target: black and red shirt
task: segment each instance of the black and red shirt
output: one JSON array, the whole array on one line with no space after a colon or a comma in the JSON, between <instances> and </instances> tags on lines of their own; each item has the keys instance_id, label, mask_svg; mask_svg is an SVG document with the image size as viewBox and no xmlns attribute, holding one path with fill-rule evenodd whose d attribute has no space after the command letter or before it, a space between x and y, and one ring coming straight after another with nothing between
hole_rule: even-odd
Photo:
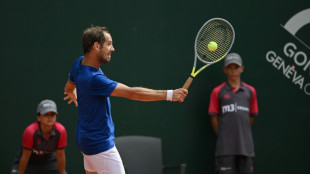
<instances>
[{"instance_id":1,"label":"black and red shirt","mask_svg":"<svg viewBox=\"0 0 310 174\"><path fill-rule=\"evenodd\" d=\"M33 151L32 152L30 159L32 161L43 161L49 157L49 155L57 149L62 149L66 147L67 143L67 133L63 125L58 122L55 122L51 131L48 137L44 137L40 127L40 122L36 121L27 127L24 131L22 139L22 144L23 148Z\"/></svg>"},{"instance_id":2,"label":"black and red shirt","mask_svg":"<svg viewBox=\"0 0 310 174\"><path fill-rule=\"evenodd\" d=\"M243 82L241 82L240 88L237 90L230 86L228 82L225 82L220 85L214 88L211 94L209 108L209 115L213 116L214 115L218 115L218 131L216 149L216 156L229 155L242 155L254 157L255 156L251 125L250 124L250 116L254 116L258 114L257 98L256 91L253 87Z\"/></svg>"}]
</instances>

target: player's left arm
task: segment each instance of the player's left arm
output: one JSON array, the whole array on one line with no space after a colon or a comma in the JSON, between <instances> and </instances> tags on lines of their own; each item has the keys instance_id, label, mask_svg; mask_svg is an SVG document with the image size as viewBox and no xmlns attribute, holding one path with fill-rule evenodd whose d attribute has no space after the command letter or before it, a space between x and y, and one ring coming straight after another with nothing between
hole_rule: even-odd
<instances>
[{"instance_id":1,"label":"player's left arm","mask_svg":"<svg viewBox=\"0 0 310 174\"><path fill-rule=\"evenodd\" d=\"M68 104L72 104L70 103L74 102L76 107L78 106L77 100L76 85L68 80L65 86L64 93L66 95L67 95L64 99L64 100L68 100L69 98Z\"/></svg>"},{"instance_id":2,"label":"player's left arm","mask_svg":"<svg viewBox=\"0 0 310 174\"><path fill-rule=\"evenodd\" d=\"M57 149L56 152L56 156L59 172L61 174L65 174L65 160L66 162L65 157L65 150L63 149Z\"/></svg>"}]
</instances>

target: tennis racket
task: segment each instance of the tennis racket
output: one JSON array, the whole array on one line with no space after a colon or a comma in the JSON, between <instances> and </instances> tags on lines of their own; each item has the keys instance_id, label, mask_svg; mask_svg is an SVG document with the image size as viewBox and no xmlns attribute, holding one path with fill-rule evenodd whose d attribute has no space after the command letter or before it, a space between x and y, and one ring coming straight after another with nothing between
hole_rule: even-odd
<instances>
[{"instance_id":1,"label":"tennis racket","mask_svg":"<svg viewBox=\"0 0 310 174\"><path fill-rule=\"evenodd\" d=\"M194 45L195 55L193 68L190 76L187 80L183 86L184 89L188 89L192 82L195 77L202 71L207 67L225 58L232 46L234 42L235 37L235 33L233 28L231 24L227 20L220 18L214 18L209 20L202 26L197 34ZM197 60L198 58L202 63L206 64L199 69L195 72L196 68Z\"/></svg>"}]
</instances>

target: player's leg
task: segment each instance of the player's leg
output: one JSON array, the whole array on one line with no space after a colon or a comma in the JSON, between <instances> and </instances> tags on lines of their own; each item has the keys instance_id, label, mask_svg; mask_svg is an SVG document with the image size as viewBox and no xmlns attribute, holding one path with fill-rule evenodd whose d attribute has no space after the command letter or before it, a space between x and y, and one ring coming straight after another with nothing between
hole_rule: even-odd
<instances>
[{"instance_id":1,"label":"player's leg","mask_svg":"<svg viewBox=\"0 0 310 174\"><path fill-rule=\"evenodd\" d=\"M254 159L253 157L243 156L238 156L236 159L239 174L249 174L253 173L254 169L253 165L254 163Z\"/></svg>"},{"instance_id":2,"label":"player's leg","mask_svg":"<svg viewBox=\"0 0 310 174\"><path fill-rule=\"evenodd\" d=\"M86 170L85 169L86 174L97 174L97 172L90 172Z\"/></svg>"},{"instance_id":3,"label":"player's leg","mask_svg":"<svg viewBox=\"0 0 310 174\"><path fill-rule=\"evenodd\" d=\"M101 153L93 155L87 155L83 154L84 158L84 167L87 172L90 172L86 174L96 174L94 173L101 174L125 174L124 167L121 159L116 147L114 147L102 153Z\"/></svg>"},{"instance_id":4,"label":"player's leg","mask_svg":"<svg viewBox=\"0 0 310 174\"><path fill-rule=\"evenodd\" d=\"M97 174L97 173L95 169L95 167L93 167L91 157L93 155L87 155L83 154L84 166L84 167L86 174Z\"/></svg>"},{"instance_id":5,"label":"player's leg","mask_svg":"<svg viewBox=\"0 0 310 174\"><path fill-rule=\"evenodd\" d=\"M235 156L217 156L215 159L216 167L215 165L216 169L216 174L235 174L236 172L236 165Z\"/></svg>"},{"instance_id":6,"label":"player's leg","mask_svg":"<svg viewBox=\"0 0 310 174\"><path fill-rule=\"evenodd\" d=\"M106 164L105 169L109 172L105 173L100 173L100 172L97 174L125 174L124 166L122 160L116 147L114 145L114 148L110 149L112 150L108 152L104 155L106 156L105 161L107 165Z\"/></svg>"}]
</instances>

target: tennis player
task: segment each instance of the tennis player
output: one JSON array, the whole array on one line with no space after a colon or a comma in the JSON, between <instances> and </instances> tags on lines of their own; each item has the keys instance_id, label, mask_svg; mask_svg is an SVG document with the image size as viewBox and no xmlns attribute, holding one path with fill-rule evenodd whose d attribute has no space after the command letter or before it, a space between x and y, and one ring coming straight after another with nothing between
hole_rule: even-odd
<instances>
[{"instance_id":1,"label":"tennis player","mask_svg":"<svg viewBox=\"0 0 310 174\"><path fill-rule=\"evenodd\" d=\"M69 104L73 102L78 106L78 123L76 133L76 142L79 149L82 153L84 158L84 167L87 174L123 174L125 173L122 161L118 152L114 144L114 124L111 115L111 111L110 96L123 97L133 100L146 101L158 101L163 100L183 102L188 92L186 89L165 90L156 90L140 87L130 87L118 82L109 79L102 71L100 65L107 63L111 60L111 55L115 50L113 46L111 34L105 27L93 26L84 31L82 38L82 43L84 51L84 56L79 57L73 64L68 80L65 86L65 93L67 96L63 99L68 101Z\"/></svg>"}]
</instances>

